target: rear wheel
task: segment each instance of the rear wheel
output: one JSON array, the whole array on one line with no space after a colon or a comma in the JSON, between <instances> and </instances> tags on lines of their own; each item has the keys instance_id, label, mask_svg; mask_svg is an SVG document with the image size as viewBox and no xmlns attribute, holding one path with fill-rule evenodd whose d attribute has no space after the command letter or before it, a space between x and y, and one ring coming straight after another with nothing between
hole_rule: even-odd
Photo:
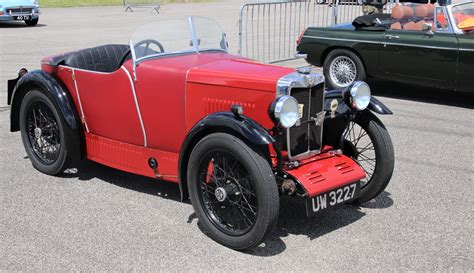
<instances>
[{"instance_id":1,"label":"rear wheel","mask_svg":"<svg viewBox=\"0 0 474 273\"><path fill-rule=\"evenodd\" d=\"M357 201L361 203L369 201L379 195L387 186L391 178L394 168L394 155L393 146L387 130L376 116L368 111L364 111L357 116L354 120L350 122L348 127L344 134L344 154L353 158L366 173L366 177L360 181L361 185L361 194Z\"/></svg>"},{"instance_id":2,"label":"rear wheel","mask_svg":"<svg viewBox=\"0 0 474 273\"><path fill-rule=\"evenodd\" d=\"M55 106L46 95L41 92L36 90L32 90L26 94L22 102L20 110L20 129L23 143L26 151L34 167L41 172L51 175L55 175L63 171L67 166L69 161L65 143L65 129L66 125L59 112Z\"/></svg>"},{"instance_id":3,"label":"rear wheel","mask_svg":"<svg viewBox=\"0 0 474 273\"><path fill-rule=\"evenodd\" d=\"M354 53L348 50L344 49L336 49L331 51L325 59L323 66L323 70L327 85L332 89L341 88L347 87L355 81L364 81L366 78L366 74L364 66L362 62L358 56Z\"/></svg>"},{"instance_id":4,"label":"rear wheel","mask_svg":"<svg viewBox=\"0 0 474 273\"><path fill-rule=\"evenodd\" d=\"M25 23L29 26L33 26L37 25L39 21L39 17L37 18L26 20L25 19Z\"/></svg>"},{"instance_id":5,"label":"rear wheel","mask_svg":"<svg viewBox=\"0 0 474 273\"><path fill-rule=\"evenodd\" d=\"M279 208L279 197L277 187L273 173L269 164L262 156L239 139L231 135L220 133L216 133L203 138L195 147L190 157L188 172L187 176L188 180L190 197L197 216L205 232L214 240L228 247L239 250L251 248L261 243L273 230L278 218Z\"/></svg>"}]
</instances>

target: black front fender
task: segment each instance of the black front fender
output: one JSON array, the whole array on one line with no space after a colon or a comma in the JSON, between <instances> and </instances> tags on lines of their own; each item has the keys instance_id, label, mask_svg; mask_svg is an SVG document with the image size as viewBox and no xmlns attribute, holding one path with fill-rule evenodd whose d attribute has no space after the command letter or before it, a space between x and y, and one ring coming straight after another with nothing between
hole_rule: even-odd
<instances>
[{"instance_id":1,"label":"black front fender","mask_svg":"<svg viewBox=\"0 0 474 273\"><path fill-rule=\"evenodd\" d=\"M186 175L189 157L195 145L204 137L212 133L223 132L233 135L241 139L245 142L255 146L267 146L275 141L268 131L260 125L251 119L242 115L237 117L233 113L227 112L218 112L208 116L199 121L188 133L181 147L178 168L181 197L183 201L188 198Z\"/></svg>"},{"instance_id":2,"label":"black front fender","mask_svg":"<svg viewBox=\"0 0 474 273\"><path fill-rule=\"evenodd\" d=\"M336 89L332 90L326 91L325 96L325 110L330 112L330 105L332 100L337 98L339 106L337 110L337 114L347 114L351 112L351 108L346 105L343 99L343 95L344 89ZM367 108L368 109L376 113L384 115L391 115L394 113L390 109L379 100L372 96L370 102Z\"/></svg>"}]
</instances>

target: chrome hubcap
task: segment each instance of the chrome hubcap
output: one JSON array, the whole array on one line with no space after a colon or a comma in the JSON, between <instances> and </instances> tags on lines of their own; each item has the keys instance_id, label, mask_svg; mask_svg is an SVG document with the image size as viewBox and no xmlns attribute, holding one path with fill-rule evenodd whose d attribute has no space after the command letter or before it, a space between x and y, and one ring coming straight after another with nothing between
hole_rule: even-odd
<instances>
[{"instance_id":1,"label":"chrome hubcap","mask_svg":"<svg viewBox=\"0 0 474 273\"><path fill-rule=\"evenodd\" d=\"M37 139L39 139L42 135L42 131L41 129L37 127L37 128L34 129L34 134Z\"/></svg>"},{"instance_id":2,"label":"chrome hubcap","mask_svg":"<svg viewBox=\"0 0 474 273\"><path fill-rule=\"evenodd\" d=\"M344 56L338 56L331 62L329 70L331 81L341 87L345 87L351 84L356 79L357 73L357 69L355 64L353 60L348 57Z\"/></svg>"},{"instance_id":3,"label":"chrome hubcap","mask_svg":"<svg viewBox=\"0 0 474 273\"><path fill-rule=\"evenodd\" d=\"M215 194L216 198L219 202L223 202L226 199L227 195L226 190L224 188L220 187L219 187L215 190Z\"/></svg>"}]
</instances>

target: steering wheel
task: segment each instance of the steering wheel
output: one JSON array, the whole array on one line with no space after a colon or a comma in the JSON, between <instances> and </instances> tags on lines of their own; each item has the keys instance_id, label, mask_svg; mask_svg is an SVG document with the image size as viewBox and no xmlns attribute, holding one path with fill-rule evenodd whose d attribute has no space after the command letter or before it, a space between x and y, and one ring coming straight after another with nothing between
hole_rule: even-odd
<instances>
[{"instance_id":1,"label":"steering wheel","mask_svg":"<svg viewBox=\"0 0 474 273\"><path fill-rule=\"evenodd\" d=\"M145 50L143 54L145 56L149 54L147 54L150 49L149 48L151 44L153 44L157 46L160 50L159 54L164 52L164 49L162 45L159 41L151 39L147 39L142 41L141 41L136 44L135 43L135 48L136 48L144 44L145 44Z\"/></svg>"},{"instance_id":2,"label":"steering wheel","mask_svg":"<svg viewBox=\"0 0 474 273\"><path fill-rule=\"evenodd\" d=\"M144 44L145 44L145 50L143 55L146 56L146 55L150 49L149 48L151 44L153 44L157 46L160 50L161 52L159 53L163 53L164 51L164 49L161 43L155 40L151 39L147 39L142 41L141 41L136 44L135 47L138 47ZM120 61L119 63L120 67L126 60L131 58L131 51L132 50L128 49Z\"/></svg>"}]
</instances>

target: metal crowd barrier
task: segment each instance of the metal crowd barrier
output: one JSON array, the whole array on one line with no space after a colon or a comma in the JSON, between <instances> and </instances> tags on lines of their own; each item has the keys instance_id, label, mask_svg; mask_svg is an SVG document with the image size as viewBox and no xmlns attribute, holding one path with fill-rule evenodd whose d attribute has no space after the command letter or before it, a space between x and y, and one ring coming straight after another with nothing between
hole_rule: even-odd
<instances>
[{"instance_id":1,"label":"metal crowd barrier","mask_svg":"<svg viewBox=\"0 0 474 273\"><path fill-rule=\"evenodd\" d=\"M155 11L158 15L161 4L156 0L123 0L123 4L125 8L125 12L129 11L133 13L133 8L147 8L151 9L151 12Z\"/></svg>"},{"instance_id":2,"label":"metal crowd barrier","mask_svg":"<svg viewBox=\"0 0 474 273\"><path fill-rule=\"evenodd\" d=\"M275 63L294 59L296 42L301 33L309 26L323 27L345 22L350 22L358 16L362 15L362 6L358 0L304 0L296 2L283 2L251 3L245 4L241 7L239 19L239 54L243 56L269 63ZM389 12L396 2L391 2L384 7L385 12Z\"/></svg>"}]
</instances>

